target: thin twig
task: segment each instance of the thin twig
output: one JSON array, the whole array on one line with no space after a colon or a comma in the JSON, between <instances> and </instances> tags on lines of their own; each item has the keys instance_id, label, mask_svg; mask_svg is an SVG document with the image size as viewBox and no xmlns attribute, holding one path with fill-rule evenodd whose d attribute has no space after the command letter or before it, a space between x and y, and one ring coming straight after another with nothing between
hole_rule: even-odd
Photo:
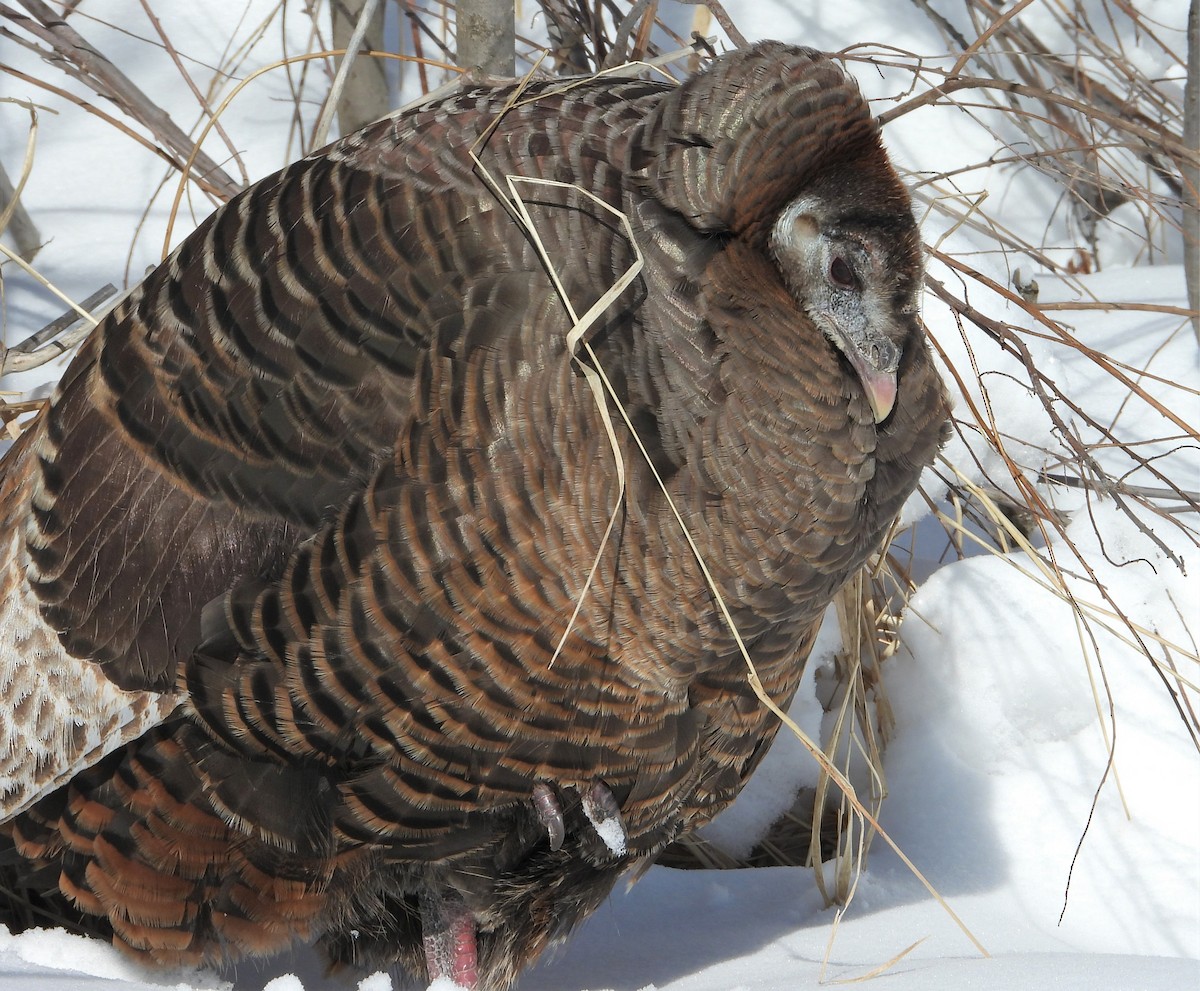
<instances>
[{"instance_id":1,"label":"thin twig","mask_svg":"<svg viewBox=\"0 0 1200 991\"><path fill-rule=\"evenodd\" d=\"M167 114L110 61L91 45L41 0L16 0L28 11L29 17L0 2L0 15L48 44L59 57L52 60L71 75L90 86L100 95L111 100L127 114L144 125L175 154L193 161L199 173L227 199L240 190L241 185L230 177L175 124Z\"/></svg>"},{"instance_id":2,"label":"thin twig","mask_svg":"<svg viewBox=\"0 0 1200 991\"><path fill-rule=\"evenodd\" d=\"M117 289L111 284L107 284L67 311L16 345L6 349L0 344L0 376L28 370L42 365L68 352L89 334L98 321L92 312L102 303L117 293Z\"/></svg>"},{"instance_id":3,"label":"thin twig","mask_svg":"<svg viewBox=\"0 0 1200 991\"><path fill-rule=\"evenodd\" d=\"M1200 491L1131 485L1109 477L1099 480L1044 471L1039 475L1043 481L1068 487L1088 489L1106 494L1116 491L1139 498L1176 500L1181 499L1195 511L1200 512Z\"/></svg>"},{"instance_id":4,"label":"thin twig","mask_svg":"<svg viewBox=\"0 0 1200 991\"><path fill-rule=\"evenodd\" d=\"M3 166L0 162L0 233L10 233L22 258L31 262L42 244L41 236L20 198L28 173L28 167L23 169L19 182L14 186Z\"/></svg>"},{"instance_id":5,"label":"thin twig","mask_svg":"<svg viewBox=\"0 0 1200 991\"><path fill-rule=\"evenodd\" d=\"M168 151L158 146L125 123L88 102L78 95L25 73L7 64L0 62L0 70L18 79L72 103L130 137L148 151L160 158L174 170L182 172L184 168L184 161L175 157ZM199 175L193 177L203 191L220 198L221 188L208 177ZM4 29L0 29L0 37L15 38L13 34Z\"/></svg>"},{"instance_id":6,"label":"thin twig","mask_svg":"<svg viewBox=\"0 0 1200 991\"><path fill-rule=\"evenodd\" d=\"M359 16L339 63L338 68L313 131L313 143L315 147L323 147L328 141L329 132L347 79L359 55L366 32L370 28L379 0L364 0Z\"/></svg>"},{"instance_id":7,"label":"thin twig","mask_svg":"<svg viewBox=\"0 0 1200 991\"><path fill-rule=\"evenodd\" d=\"M196 99L203 111L208 117L212 117L212 110L207 98L196 85L154 11L149 0L140 0L144 13L159 37L167 54L175 65L180 75ZM224 142L234 160L241 166L241 162L237 148L232 139L218 122L213 129ZM248 185L249 177L242 166L242 185Z\"/></svg>"},{"instance_id":8,"label":"thin twig","mask_svg":"<svg viewBox=\"0 0 1200 991\"><path fill-rule=\"evenodd\" d=\"M681 0L681 2L690 5L696 5L701 4L706 7L717 21L727 36L739 50L749 46L749 42L736 26L732 19L718 0Z\"/></svg>"}]
</instances>

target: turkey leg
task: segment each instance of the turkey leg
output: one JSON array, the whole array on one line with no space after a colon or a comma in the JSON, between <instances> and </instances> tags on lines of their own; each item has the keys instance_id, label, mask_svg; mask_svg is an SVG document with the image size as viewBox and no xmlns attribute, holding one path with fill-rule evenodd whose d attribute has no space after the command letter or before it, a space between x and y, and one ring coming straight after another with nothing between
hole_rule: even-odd
<instances>
[{"instance_id":1,"label":"turkey leg","mask_svg":"<svg viewBox=\"0 0 1200 991\"><path fill-rule=\"evenodd\" d=\"M420 902L423 943L430 982L445 976L467 991L477 991L477 954L475 920L462 898L455 891L445 892L430 890L421 895Z\"/></svg>"}]
</instances>

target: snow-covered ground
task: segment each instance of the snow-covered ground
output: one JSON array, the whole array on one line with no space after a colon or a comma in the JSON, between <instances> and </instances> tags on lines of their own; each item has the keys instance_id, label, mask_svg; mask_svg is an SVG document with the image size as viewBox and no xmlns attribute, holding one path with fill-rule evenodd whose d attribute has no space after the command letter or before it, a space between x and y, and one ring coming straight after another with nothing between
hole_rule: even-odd
<instances>
[{"instance_id":1,"label":"snow-covered ground","mask_svg":"<svg viewBox=\"0 0 1200 991\"><path fill-rule=\"evenodd\" d=\"M1040 556L1057 560L1080 604L1077 611L1037 580L1039 565L1025 554L981 555L939 568L922 584L905 613L899 652L885 664L886 686L897 724L884 761L889 791L880 822L991 956L985 956L894 854L877 840L852 903L840 920L821 903L809 872L785 867L727 872L654 870L631 890L619 892L560 950L521 980L520 991L742 991L777 991L869 976L895 991L1036 988L1095 990L1200 988L1200 757L1169 688L1185 707L1197 698L1161 672L1171 664L1195 687L1200 633L1200 571L1195 514L1132 517L1078 489L1041 486L1042 495L1071 522ZM0 71L0 96L40 103L37 149L24 200L49 243L35 260L39 271L75 299L157 261L174 185L144 210L165 169L145 148L71 105ZM386 977L324 976L320 963L304 953L227 975L143 973L106 946L61 933L33 932L14 937L0 930L0 990L11 991L143 991L154 988L385 991ZM979 237L930 212L925 236L1005 286L1016 264L1039 279L1042 303L1099 299L1186 306L1178 244L1166 238L1160 262L1133 267L1137 238L1116 231L1102 244L1104 271L1069 281L1037 272L1028 259L997 253ZM1170 313L1054 311L1083 343L1150 375L1132 377L1194 430L1200 422L1200 361L1187 321ZM868 41L933 55L946 47L915 7L881 0L842 0L837 4L762 0L725 4L745 33L834 49ZM1100 421L1111 422L1181 488L1200 491L1200 452L1147 403L1135 398L1080 351L1029 335L1034 354ZM1062 447L1015 365L979 336L962 339L950 312L931 299L925 317L958 369L980 362L996 427L1030 477ZM73 23L188 126L195 106L170 58L146 40L152 33L137 0L83 3ZM897 162L914 176L987 159L996 139L952 108L897 119L886 133ZM234 35L245 40L275 5L267 0L223 0L202 5L155 4L168 32L203 81ZM292 96L278 70L240 93L224 124L254 179L284 163ZM967 198L985 190L1009 230L1073 249L1050 182L1028 171L992 170L962 187ZM709 831L715 842L748 845L782 787L812 781L814 766L797 742L783 735L741 803ZM6 263L0 310L7 344L20 340L62 311L62 305ZM23 107L0 101L0 158L12 176L20 175L30 117ZM1001 465L967 429L948 446L946 457L973 480ZM1160 0L1137 5L1181 51L1186 0ZM9 41L0 38L0 63L70 86ZM1035 331L1026 314L971 285L974 306ZM238 70L240 76L273 59L285 47L275 26ZM823 718L810 689L802 689L794 716L816 734ZM896 82L860 66L857 73L871 97L896 96ZM1167 63L1127 41L1149 76L1179 76ZM308 48L308 21L292 17L286 49ZM86 19L100 11L130 31L123 36ZM809 666L814 677L835 645L826 637ZM1118 452L1097 455L1113 474L1126 474ZM1159 669L1130 643L1137 634L1147 643ZM1130 484L1157 485L1144 470L1129 477ZM933 265L934 276L960 289L943 266ZM227 154L215 136L205 146L218 159Z\"/></svg>"}]
</instances>

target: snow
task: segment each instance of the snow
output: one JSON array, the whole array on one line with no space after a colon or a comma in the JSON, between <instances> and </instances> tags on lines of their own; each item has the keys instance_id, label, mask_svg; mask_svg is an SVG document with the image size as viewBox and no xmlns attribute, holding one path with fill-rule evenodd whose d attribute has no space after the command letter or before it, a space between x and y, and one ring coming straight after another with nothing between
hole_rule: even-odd
<instances>
[{"instance_id":1,"label":"snow","mask_svg":"<svg viewBox=\"0 0 1200 991\"><path fill-rule=\"evenodd\" d=\"M304 991L304 986L302 981L296 975L288 974L272 979L264 986L263 991Z\"/></svg>"},{"instance_id":2,"label":"snow","mask_svg":"<svg viewBox=\"0 0 1200 991\"><path fill-rule=\"evenodd\" d=\"M1200 557L1188 532L1196 516L1161 516L1037 480L1063 442L1013 359L960 330L947 308L927 302L925 317L957 369L979 361L986 372L957 410L990 409L1008 456L1071 523L1038 554L979 555L942 566L926 548L922 583L905 612L898 651L883 668L896 726L885 759L888 791L880 822L991 956L985 956L892 851L877 839L850 906L841 916L823 905L809 872L794 867L720 872L654 869L630 890L619 890L569 941L520 980L519 991L778 991L873 974L890 989L1162 989L1200 986L1200 760L1174 700L1187 700L1170 666L1193 686L1200 621ZM35 162L23 200L50 241L36 267L75 299L138 274L161 253L173 184L145 208L165 169L146 149L63 101L0 72L0 96L40 102ZM148 991L161 988L252 991L386 990L392 983L385 975L328 974L310 950L225 973L144 971L104 944L59 932L33 931L16 937L0 929L0 986L7 991ZM1107 470L1133 484L1157 485L1152 467L1185 489L1200 490L1200 457L1155 410L1074 348L1030 335L1025 339L1037 361L1102 423L1119 423L1123 437L1138 440L1147 468L1110 449L1095 454ZM1112 235L1103 272L1067 280L1034 270L1028 260L984 250L984 241L930 209L925 236L1005 287L1018 263L1038 280L1041 302L1082 303L1097 299L1187 305L1176 245L1147 263L1135 238ZM1166 313L1081 310L1054 313L1084 343L1126 363L1140 388L1193 426L1200 422L1200 363L1186 321ZM761 0L728 7L744 32L832 49L872 41L934 57L945 44L915 7L870 0L822 4ZM815 782L815 766L797 741L783 733L739 803L707 829L708 839L736 855L745 854L799 786ZM153 34L136 0L111 0L103 9L128 35L83 18L77 25L187 127L196 120L195 104L168 57L135 36ZM267 22L274 0L224 0L204 5L155 5L199 79ZM996 139L950 108L901 117L885 132L894 156L914 176L988 158ZM255 179L301 153L289 140L290 91L277 70L239 93L225 126ZM1045 235L1058 195L1049 180L1024 169L965 178L964 195L987 192L1012 231L1073 243L1067 233ZM10 344L60 313L62 305L5 264L0 314ZM791 715L811 737L820 738L824 719L816 688L838 644L836 624L825 624ZM966 429L948 445L945 457L976 483L1008 479L1003 457ZM295 15L282 30L275 20L237 75L309 45L310 22ZM20 175L30 117L25 108L0 100L0 157L12 176ZM994 293L972 283L972 304L1029 331L1045 331ZM1139 5L1180 48L1185 0ZM857 74L881 111L895 102L898 78L861 67ZM5 40L1 61L65 86L72 85ZM1038 578L1052 556L1082 605L1075 609ZM1172 76L1160 53L1124 41L1152 77ZM324 82L320 69L311 68L305 107L311 121ZM1095 442L1096 429L1059 407L1083 441ZM930 272L954 290L954 274L936 262ZM198 194L189 203L195 220L211 208ZM205 147L219 159L229 154L212 136ZM176 243L192 222L184 212L173 235ZM1135 644L1148 643L1156 668ZM931 471L929 491L945 489Z\"/></svg>"},{"instance_id":3,"label":"snow","mask_svg":"<svg viewBox=\"0 0 1200 991\"><path fill-rule=\"evenodd\" d=\"M623 826L619 818L606 818L602 819L595 816L590 806L585 802L584 807L585 814L595 829L597 834L610 852L616 856L624 855L626 851L626 837Z\"/></svg>"}]
</instances>

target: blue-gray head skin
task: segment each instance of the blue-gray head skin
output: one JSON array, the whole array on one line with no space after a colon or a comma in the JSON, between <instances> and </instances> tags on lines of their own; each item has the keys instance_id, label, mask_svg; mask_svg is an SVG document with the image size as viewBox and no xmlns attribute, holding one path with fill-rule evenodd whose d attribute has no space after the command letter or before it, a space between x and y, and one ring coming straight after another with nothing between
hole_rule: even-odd
<instances>
[{"instance_id":1,"label":"blue-gray head skin","mask_svg":"<svg viewBox=\"0 0 1200 991\"><path fill-rule=\"evenodd\" d=\"M856 196L847 182L819 183L787 205L771 230L770 244L791 291L834 347L840 350L859 377L876 423L884 423L894 407L897 394L897 375L905 344L914 329L921 270L920 244L910 211L876 212L870 209L870 186Z\"/></svg>"}]
</instances>

